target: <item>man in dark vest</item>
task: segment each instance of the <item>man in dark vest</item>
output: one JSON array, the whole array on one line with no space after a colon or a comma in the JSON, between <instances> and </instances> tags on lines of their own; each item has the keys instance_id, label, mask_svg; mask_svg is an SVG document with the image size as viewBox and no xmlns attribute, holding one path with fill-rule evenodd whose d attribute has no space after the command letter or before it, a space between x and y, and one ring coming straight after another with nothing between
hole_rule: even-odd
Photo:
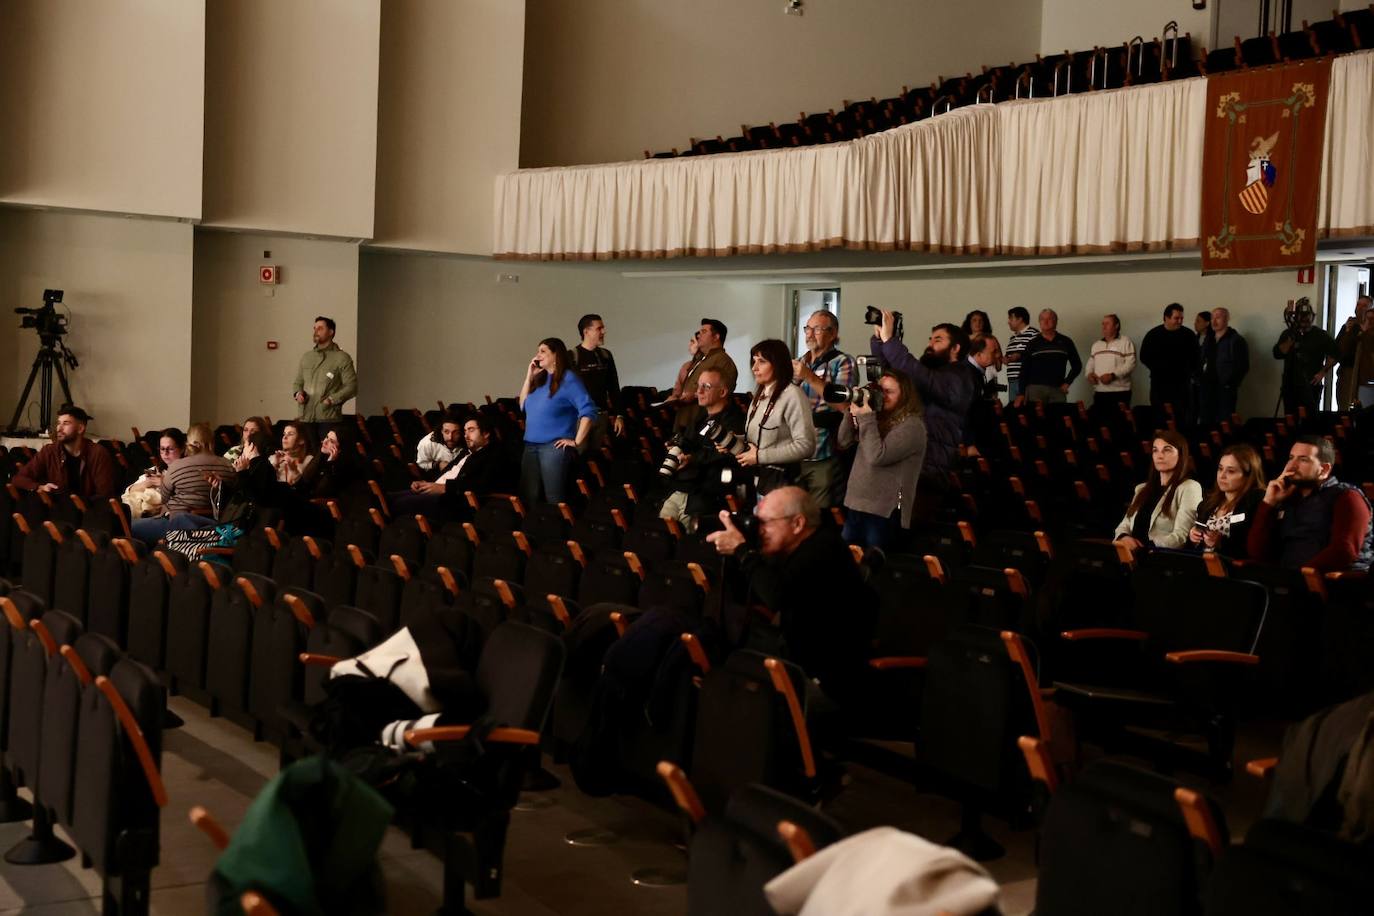
<instances>
[{"instance_id":1,"label":"man in dark vest","mask_svg":"<svg viewBox=\"0 0 1374 916\"><path fill-rule=\"evenodd\" d=\"M1248 539L1250 557L1292 569L1311 567L1319 571L1367 570L1374 552L1371 546L1371 504L1359 487L1338 481L1331 474L1335 456L1333 445L1323 437L1302 436L1292 446L1287 464L1279 477L1269 482L1256 514Z\"/></svg>"}]
</instances>

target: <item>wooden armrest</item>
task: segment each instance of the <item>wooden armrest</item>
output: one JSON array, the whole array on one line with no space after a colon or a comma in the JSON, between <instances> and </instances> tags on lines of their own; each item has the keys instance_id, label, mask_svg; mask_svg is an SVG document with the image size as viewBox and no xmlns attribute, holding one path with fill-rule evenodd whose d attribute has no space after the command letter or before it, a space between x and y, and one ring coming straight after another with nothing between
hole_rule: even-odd
<instances>
[{"instance_id":1,"label":"wooden armrest","mask_svg":"<svg viewBox=\"0 0 1374 916\"><path fill-rule=\"evenodd\" d=\"M161 550L153 551L153 558L162 568L165 574L170 578L176 578L178 572L175 565L167 554Z\"/></svg>"},{"instance_id":2,"label":"wooden armrest","mask_svg":"<svg viewBox=\"0 0 1374 916\"><path fill-rule=\"evenodd\" d=\"M1054 555L1052 543L1047 533L1043 531L1035 531L1034 534L1039 550L1048 558L1052 559Z\"/></svg>"},{"instance_id":3,"label":"wooden armrest","mask_svg":"<svg viewBox=\"0 0 1374 916\"><path fill-rule=\"evenodd\" d=\"M408 582L411 578L411 573L409 567L404 558L397 554L390 555L390 561L394 570L402 580Z\"/></svg>"},{"instance_id":4,"label":"wooden armrest","mask_svg":"<svg viewBox=\"0 0 1374 916\"><path fill-rule=\"evenodd\" d=\"M1222 559L1218 554L1211 552L1207 552L1203 554L1204 565L1207 571L1208 575L1217 578L1227 578L1227 573L1225 565Z\"/></svg>"},{"instance_id":5,"label":"wooden armrest","mask_svg":"<svg viewBox=\"0 0 1374 916\"><path fill-rule=\"evenodd\" d=\"M6 596L0 596L0 610L4 615L9 625L12 629L21 631L27 628L22 615L19 611L13 600Z\"/></svg>"},{"instance_id":6,"label":"wooden armrest","mask_svg":"<svg viewBox=\"0 0 1374 916\"><path fill-rule=\"evenodd\" d=\"M440 566L436 568L436 573L444 587L448 591L455 597L459 595L460 589L455 576L450 569L444 566Z\"/></svg>"},{"instance_id":7,"label":"wooden armrest","mask_svg":"<svg viewBox=\"0 0 1374 916\"><path fill-rule=\"evenodd\" d=\"M119 520L124 538L132 538L130 523L128 518L120 501L115 498L109 498L108 503L112 512Z\"/></svg>"},{"instance_id":8,"label":"wooden armrest","mask_svg":"<svg viewBox=\"0 0 1374 916\"><path fill-rule=\"evenodd\" d=\"M279 551L282 547L282 543L280 533L274 528L271 527L263 529L265 538L274 551Z\"/></svg>"},{"instance_id":9,"label":"wooden armrest","mask_svg":"<svg viewBox=\"0 0 1374 916\"><path fill-rule=\"evenodd\" d=\"M570 628L572 623L571 615L563 598L556 594L550 593L546 595L546 600L553 615L561 623L565 630Z\"/></svg>"},{"instance_id":10,"label":"wooden armrest","mask_svg":"<svg viewBox=\"0 0 1374 916\"><path fill-rule=\"evenodd\" d=\"M77 529L74 534L89 554L94 555L98 552L98 548L90 534L83 529Z\"/></svg>"},{"instance_id":11,"label":"wooden armrest","mask_svg":"<svg viewBox=\"0 0 1374 916\"><path fill-rule=\"evenodd\" d=\"M1135 555L1131 548L1119 541L1113 541L1118 559L1122 566L1134 567L1135 563Z\"/></svg>"},{"instance_id":12,"label":"wooden armrest","mask_svg":"<svg viewBox=\"0 0 1374 916\"><path fill-rule=\"evenodd\" d=\"M666 785L680 809L689 817L694 824L699 824L705 819L705 810L694 788L680 767L668 761L659 761L655 770Z\"/></svg>"},{"instance_id":13,"label":"wooden armrest","mask_svg":"<svg viewBox=\"0 0 1374 916\"><path fill-rule=\"evenodd\" d=\"M629 526L622 511L617 508L613 508L610 513L613 521L616 527L620 528L622 532L629 530Z\"/></svg>"},{"instance_id":14,"label":"wooden armrest","mask_svg":"<svg viewBox=\"0 0 1374 916\"><path fill-rule=\"evenodd\" d=\"M129 740L142 768L156 805L160 808L167 804L167 793L158 769L144 735L132 712L111 681L104 676L96 677L95 683L112 707L126 736Z\"/></svg>"},{"instance_id":15,"label":"wooden armrest","mask_svg":"<svg viewBox=\"0 0 1374 916\"><path fill-rule=\"evenodd\" d=\"M864 552L862 547L856 544L851 544L849 547L850 554L856 566L861 566L864 559Z\"/></svg>"},{"instance_id":16,"label":"wooden armrest","mask_svg":"<svg viewBox=\"0 0 1374 916\"><path fill-rule=\"evenodd\" d=\"M193 806L189 812L189 818L192 824L205 833L217 850L223 851L228 846L230 837L228 833L218 821L202 806Z\"/></svg>"},{"instance_id":17,"label":"wooden armrest","mask_svg":"<svg viewBox=\"0 0 1374 916\"><path fill-rule=\"evenodd\" d=\"M1011 591L1023 599L1028 599L1030 595L1030 588L1028 583L1023 574L1019 570L1009 567L1003 570L1004 575Z\"/></svg>"},{"instance_id":18,"label":"wooden armrest","mask_svg":"<svg viewBox=\"0 0 1374 916\"><path fill-rule=\"evenodd\" d=\"M1143 631L1113 628L1086 628L1084 629L1061 631L1060 638L1070 641L1077 641L1095 639L1112 639L1119 640L1144 641L1149 638L1149 634Z\"/></svg>"},{"instance_id":19,"label":"wooden armrest","mask_svg":"<svg viewBox=\"0 0 1374 916\"><path fill-rule=\"evenodd\" d=\"M1245 766L1246 772L1253 776L1262 779L1267 779L1271 778L1278 761L1278 757L1270 757L1248 761Z\"/></svg>"},{"instance_id":20,"label":"wooden armrest","mask_svg":"<svg viewBox=\"0 0 1374 916\"><path fill-rule=\"evenodd\" d=\"M642 583L646 577L645 570L638 556L632 551L624 551L623 555L626 561L628 567L638 578Z\"/></svg>"},{"instance_id":21,"label":"wooden armrest","mask_svg":"<svg viewBox=\"0 0 1374 916\"><path fill-rule=\"evenodd\" d=\"M1219 859L1223 851L1222 838L1210 808L1203 797L1193 790L1180 787L1175 789L1174 797L1182 813L1190 835L1207 845L1214 859Z\"/></svg>"},{"instance_id":22,"label":"wooden armrest","mask_svg":"<svg viewBox=\"0 0 1374 916\"><path fill-rule=\"evenodd\" d=\"M938 558L932 555L926 555L922 557L925 564L930 578L937 581L942 585L946 585L948 580L941 562Z\"/></svg>"},{"instance_id":23,"label":"wooden armrest","mask_svg":"<svg viewBox=\"0 0 1374 916\"><path fill-rule=\"evenodd\" d=\"M628 627L628 623L623 613L615 611L610 613L609 618L617 632L617 637L623 637Z\"/></svg>"},{"instance_id":24,"label":"wooden armrest","mask_svg":"<svg viewBox=\"0 0 1374 916\"><path fill-rule=\"evenodd\" d=\"M317 623L305 603L299 596L289 593L282 596L283 601L291 612L295 619L308 629L313 629Z\"/></svg>"},{"instance_id":25,"label":"wooden armrest","mask_svg":"<svg viewBox=\"0 0 1374 916\"><path fill-rule=\"evenodd\" d=\"M16 527L26 536L30 534L31 530L26 518L19 511L12 513L12 519Z\"/></svg>"},{"instance_id":26,"label":"wooden armrest","mask_svg":"<svg viewBox=\"0 0 1374 916\"><path fill-rule=\"evenodd\" d=\"M1180 664L1200 662L1216 662L1245 665L1258 665L1260 660L1258 656L1248 653L1244 653L1221 650L1192 650L1166 653L1165 657L1170 663Z\"/></svg>"},{"instance_id":27,"label":"wooden armrest","mask_svg":"<svg viewBox=\"0 0 1374 916\"><path fill-rule=\"evenodd\" d=\"M816 847L814 841L806 830L788 819L777 822L776 831L787 846L794 862L798 864L816 853Z\"/></svg>"},{"instance_id":28,"label":"wooden armrest","mask_svg":"<svg viewBox=\"0 0 1374 916\"><path fill-rule=\"evenodd\" d=\"M708 674L711 670L711 666L700 640L692 633L682 633L679 638L687 650L691 660L700 670L704 674Z\"/></svg>"},{"instance_id":29,"label":"wooden armrest","mask_svg":"<svg viewBox=\"0 0 1374 916\"><path fill-rule=\"evenodd\" d=\"M695 584L700 588L703 593L708 593L710 589L710 585L709 580L703 568L699 563L693 562L688 562L687 568L692 577Z\"/></svg>"},{"instance_id":30,"label":"wooden armrest","mask_svg":"<svg viewBox=\"0 0 1374 916\"><path fill-rule=\"evenodd\" d=\"M815 778L817 771L809 734L800 702L791 679L782 663L776 658L766 658L764 664L770 675L774 688L785 698L797 737L805 775L809 778Z\"/></svg>"},{"instance_id":31,"label":"wooden armrest","mask_svg":"<svg viewBox=\"0 0 1374 916\"><path fill-rule=\"evenodd\" d=\"M36 618L29 621L28 626L34 633L44 648L46 656L50 658L56 655L59 647L47 627L42 623L41 619Z\"/></svg>"},{"instance_id":32,"label":"wooden armrest","mask_svg":"<svg viewBox=\"0 0 1374 916\"><path fill-rule=\"evenodd\" d=\"M231 557L235 555L236 549L231 547L214 546L216 547L205 547L200 550L200 555L207 555Z\"/></svg>"},{"instance_id":33,"label":"wooden armrest","mask_svg":"<svg viewBox=\"0 0 1374 916\"><path fill-rule=\"evenodd\" d=\"M428 728L407 730L404 735L405 743L417 748L420 744L464 740L472 730L470 725L457 725L455 726L439 726ZM493 743L538 746L541 739L538 731L516 728L498 727L492 729L483 740Z\"/></svg>"},{"instance_id":34,"label":"wooden armrest","mask_svg":"<svg viewBox=\"0 0 1374 916\"><path fill-rule=\"evenodd\" d=\"M330 499L325 503L332 520L336 522L343 520L343 515L336 500Z\"/></svg>"},{"instance_id":35,"label":"wooden armrest","mask_svg":"<svg viewBox=\"0 0 1374 916\"><path fill-rule=\"evenodd\" d=\"M499 579L493 579L492 584L500 601L508 611L514 610L517 605L513 592L509 584L505 580Z\"/></svg>"},{"instance_id":36,"label":"wooden armrest","mask_svg":"<svg viewBox=\"0 0 1374 916\"><path fill-rule=\"evenodd\" d=\"M566 545L572 558L585 570L587 563L585 553L576 541L568 540Z\"/></svg>"},{"instance_id":37,"label":"wooden armrest","mask_svg":"<svg viewBox=\"0 0 1374 916\"><path fill-rule=\"evenodd\" d=\"M1040 739L1048 741L1051 737L1049 716L1038 683L1037 677L1022 639L1019 634L1009 630L1000 632L1001 639L1011 660L1017 664L1022 673L1027 691L1036 720Z\"/></svg>"},{"instance_id":38,"label":"wooden armrest","mask_svg":"<svg viewBox=\"0 0 1374 916\"><path fill-rule=\"evenodd\" d=\"M1311 567L1302 567L1301 573L1309 592L1317 596L1325 603L1328 597L1324 579L1322 575L1315 569Z\"/></svg>"},{"instance_id":39,"label":"wooden armrest","mask_svg":"<svg viewBox=\"0 0 1374 916\"><path fill-rule=\"evenodd\" d=\"M197 567L212 590L219 590L222 584L214 565L206 561L200 561L197 565Z\"/></svg>"},{"instance_id":40,"label":"wooden armrest","mask_svg":"<svg viewBox=\"0 0 1374 916\"><path fill-rule=\"evenodd\" d=\"M347 547L347 552L351 560L357 569L362 569L367 565L366 560L359 546L354 544L349 544Z\"/></svg>"},{"instance_id":41,"label":"wooden armrest","mask_svg":"<svg viewBox=\"0 0 1374 916\"><path fill-rule=\"evenodd\" d=\"M475 546L480 546L481 540L480 535L472 522L465 522L461 524L468 541Z\"/></svg>"},{"instance_id":42,"label":"wooden armrest","mask_svg":"<svg viewBox=\"0 0 1374 916\"><path fill-rule=\"evenodd\" d=\"M433 536L433 529L427 517L422 514L414 514L417 529L421 532L427 540Z\"/></svg>"},{"instance_id":43,"label":"wooden armrest","mask_svg":"<svg viewBox=\"0 0 1374 916\"><path fill-rule=\"evenodd\" d=\"M66 661L82 685L90 685L93 680L91 673L78 653L69 645L60 646L59 652Z\"/></svg>"},{"instance_id":44,"label":"wooden armrest","mask_svg":"<svg viewBox=\"0 0 1374 916\"><path fill-rule=\"evenodd\" d=\"M376 498L379 504L380 512L375 509L370 510L370 515L374 513L374 521L378 521L377 516L382 516L389 518L391 514L389 508L385 495L378 480L368 480L368 486L370 491ZM384 522L378 522L379 527L385 527Z\"/></svg>"},{"instance_id":45,"label":"wooden armrest","mask_svg":"<svg viewBox=\"0 0 1374 916\"><path fill-rule=\"evenodd\" d=\"M928 659L924 657L908 656L890 656L869 659L868 663L870 667L876 670L911 669L926 667Z\"/></svg>"},{"instance_id":46,"label":"wooden armrest","mask_svg":"<svg viewBox=\"0 0 1374 916\"><path fill-rule=\"evenodd\" d=\"M263 599L251 580L243 576L240 576L235 578L235 584L244 594L254 608L261 608L264 603Z\"/></svg>"},{"instance_id":47,"label":"wooden armrest","mask_svg":"<svg viewBox=\"0 0 1374 916\"><path fill-rule=\"evenodd\" d=\"M339 657L314 653L300 653L298 656L299 661L306 666L311 666L330 667L344 660Z\"/></svg>"},{"instance_id":48,"label":"wooden armrest","mask_svg":"<svg viewBox=\"0 0 1374 916\"><path fill-rule=\"evenodd\" d=\"M136 547L130 539L122 538L113 538L111 544L121 559L131 566L136 565L139 560Z\"/></svg>"},{"instance_id":49,"label":"wooden armrest","mask_svg":"<svg viewBox=\"0 0 1374 916\"><path fill-rule=\"evenodd\" d=\"M1051 793L1057 792L1059 780L1046 741L1028 736L1021 736L1017 743L1025 759L1032 778L1044 784Z\"/></svg>"},{"instance_id":50,"label":"wooden armrest","mask_svg":"<svg viewBox=\"0 0 1374 916\"><path fill-rule=\"evenodd\" d=\"M321 559L322 555L322 551L317 542L312 536L304 535L301 539L312 559L317 560Z\"/></svg>"}]
</instances>

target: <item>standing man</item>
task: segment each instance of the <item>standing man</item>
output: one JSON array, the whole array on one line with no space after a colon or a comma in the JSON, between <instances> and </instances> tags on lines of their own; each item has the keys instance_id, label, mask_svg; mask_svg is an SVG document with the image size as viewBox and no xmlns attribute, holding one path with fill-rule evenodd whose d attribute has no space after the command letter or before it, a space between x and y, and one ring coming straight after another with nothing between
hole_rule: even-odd
<instances>
[{"instance_id":1,"label":"standing man","mask_svg":"<svg viewBox=\"0 0 1374 916\"><path fill-rule=\"evenodd\" d=\"M1356 379L1354 362L1358 346L1358 340L1363 334L1363 316L1371 308L1371 296L1365 295L1357 298L1354 315L1346 321L1336 338L1337 348L1340 362L1338 372L1336 409L1346 409L1358 400L1358 390L1365 379Z\"/></svg>"},{"instance_id":2,"label":"standing man","mask_svg":"<svg viewBox=\"0 0 1374 916\"><path fill-rule=\"evenodd\" d=\"M944 493L949 489L948 472L952 470L964 439L969 414L977 395L978 373L965 361L970 345L968 335L957 325L942 322L932 328L927 347L919 358L915 357L895 334L895 315L889 310L882 310L882 323L876 327L870 344L872 355L880 358L894 370L909 375L924 404L928 440L913 508L915 520L931 521Z\"/></svg>"},{"instance_id":3,"label":"standing man","mask_svg":"<svg viewBox=\"0 0 1374 916\"><path fill-rule=\"evenodd\" d=\"M976 374L975 400L998 400L997 371L998 365L1003 359L999 341L990 334L984 334L970 340L967 361Z\"/></svg>"},{"instance_id":4,"label":"standing man","mask_svg":"<svg viewBox=\"0 0 1374 916\"><path fill-rule=\"evenodd\" d=\"M1021 382L1021 362L1024 350L1028 343L1039 335L1038 329L1030 327L1028 309L1018 306L1008 310L1008 325L1011 332L1005 351L1005 363L1007 368L1008 388L1008 400L1014 402L1024 391Z\"/></svg>"},{"instance_id":5,"label":"standing man","mask_svg":"<svg viewBox=\"0 0 1374 916\"><path fill-rule=\"evenodd\" d=\"M342 406L346 401L355 397L357 392L357 376L352 358L334 342L336 326L332 318L320 316L315 319L313 330L314 347L302 356L293 385L294 397L299 406L297 419L316 424L318 438L322 441L327 434L342 418Z\"/></svg>"},{"instance_id":6,"label":"standing man","mask_svg":"<svg viewBox=\"0 0 1374 916\"><path fill-rule=\"evenodd\" d=\"M1244 338L1229 326L1229 310L1223 307L1212 309L1209 333L1204 337L1201 373L1201 422L1211 425L1230 418L1235 411L1239 388L1249 368L1248 346Z\"/></svg>"},{"instance_id":7,"label":"standing man","mask_svg":"<svg viewBox=\"0 0 1374 916\"><path fill-rule=\"evenodd\" d=\"M1057 332L1057 313L1051 309L1043 309L1038 316L1040 335L1027 344L1022 354L1020 378L1027 400L1054 403L1065 403L1072 382L1082 370L1082 363L1073 341L1066 335Z\"/></svg>"},{"instance_id":8,"label":"standing man","mask_svg":"<svg viewBox=\"0 0 1374 916\"><path fill-rule=\"evenodd\" d=\"M683 383L681 398L684 403L679 408L674 425L675 429L684 428L696 411L696 389L701 373L709 368L719 371L727 395L733 394L739 373L732 359L723 349L728 331L726 325L717 319L703 318L696 335L697 345L697 358Z\"/></svg>"},{"instance_id":9,"label":"standing man","mask_svg":"<svg viewBox=\"0 0 1374 916\"><path fill-rule=\"evenodd\" d=\"M1139 351L1139 360L1150 371L1150 403L1158 413L1166 404L1171 404L1180 430L1186 427L1189 420L1189 386L1198 359L1197 336L1184 328L1184 309L1179 303L1172 303L1164 309L1162 324L1153 328L1146 334Z\"/></svg>"},{"instance_id":10,"label":"standing man","mask_svg":"<svg viewBox=\"0 0 1374 916\"><path fill-rule=\"evenodd\" d=\"M1297 415L1300 408L1305 408L1310 415L1319 410L1325 375L1337 362L1338 353L1335 341L1325 330L1314 326L1314 312L1309 300L1303 296L1285 310L1285 328L1272 350L1273 357L1284 362L1281 387L1285 413Z\"/></svg>"},{"instance_id":11,"label":"standing man","mask_svg":"<svg viewBox=\"0 0 1374 916\"><path fill-rule=\"evenodd\" d=\"M1088 366L1088 378L1094 387L1093 407L1117 409L1117 405L1123 404L1129 408L1132 395L1132 385L1131 374L1137 363L1135 346L1129 337L1122 335L1119 317L1115 314L1106 314L1101 323L1103 337L1092 344Z\"/></svg>"},{"instance_id":12,"label":"standing man","mask_svg":"<svg viewBox=\"0 0 1374 916\"><path fill-rule=\"evenodd\" d=\"M1341 378L1336 409L1341 410L1374 406L1374 309L1366 307L1359 315L1359 325L1357 333L1347 334L1343 331L1339 344L1341 363Z\"/></svg>"},{"instance_id":13,"label":"standing man","mask_svg":"<svg viewBox=\"0 0 1374 916\"><path fill-rule=\"evenodd\" d=\"M81 407L64 404L59 410L51 441L41 449L16 474L11 481L17 489L79 496L88 503L118 496L118 491L111 455L102 447L85 437L86 426L91 418Z\"/></svg>"},{"instance_id":14,"label":"standing man","mask_svg":"<svg viewBox=\"0 0 1374 916\"><path fill-rule=\"evenodd\" d=\"M570 366L577 372L594 404L598 407L598 418L594 422L591 433L584 441L581 451L599 446L610 427L618 437L623 434L624 421L620 411L621 393L618 375L612 353L604 348L605 324L598 314L583 315L577 324L581 342L569 351Z\"/></svg>"},{"instance_id":15,"label":"standing man","mask_svg":"<svg viewBox=\"0 0 1374 916\"><path fill-rule=\"evenodd\" d=\"M813 421L817 436L817 447L813 458L802 461L797 486L807 490L823 510L839 504L844 488L845 476L843 463L835 451L835 436L844 414L822 399L826 384L849 386L856 384L856 364L851 356L838 350L839 331L837 316L826 310L818 310L809 317L803 329L808 350L793 362L793 374L811 403Z\"/></svg>"}]
</instances>

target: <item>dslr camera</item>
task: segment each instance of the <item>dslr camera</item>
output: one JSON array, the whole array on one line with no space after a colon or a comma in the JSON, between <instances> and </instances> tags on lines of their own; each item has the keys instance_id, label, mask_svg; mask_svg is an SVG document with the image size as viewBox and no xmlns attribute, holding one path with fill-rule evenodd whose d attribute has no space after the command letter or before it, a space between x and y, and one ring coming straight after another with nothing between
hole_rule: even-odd
<instances>
[{"instance_id":1,"label":"dslr camera","mask_svg":"<svg viewBox=\"0 0 1374 916\"><path fill-rule=\"evenodd\" d=\"M872 306L868 306L865 311L864 324L874 326L880 326L883 320L881 310ZM899 340L904 339L903 314L894 310L894 336Z\"/></svg>"},{"instance_id":2,"label":"dslr camera","mask_svg":"<svg viewBox=\"0 0 1374 916\"><path fill-rule=\"evenodd\" d=\"M675 435L667 442L666 454L658 469L658 473L664 477L672 477L680 468L684 453L680 435Z\"/></svg>"},{"instance_id":3,"label":"dslr camera","mask_svg":"<svg viewBox=\"0 0 1374 916\"><path fill-rule=\"evenodd\" d=\"M871 407L876 410L881 403L881 393L877 383L886 367L882 360L867 356L855 357L857 374L866 384L851 386L844 386L836 384L826 384L822 395L824 402L837 405L854 404Z\"/></svg>"}]
</instances>

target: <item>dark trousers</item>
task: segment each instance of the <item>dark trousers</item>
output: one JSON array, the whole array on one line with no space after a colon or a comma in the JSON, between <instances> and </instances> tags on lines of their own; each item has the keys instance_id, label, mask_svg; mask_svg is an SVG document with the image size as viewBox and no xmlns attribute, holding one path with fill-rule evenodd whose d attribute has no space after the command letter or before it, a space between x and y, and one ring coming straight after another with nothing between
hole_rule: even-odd
<instances>
[{"instance_id":1,"label":"dark trousers","mask_svg":"<svg viewBox=\"0 0 1374 916\"><path fill-rule=\"evenodd\" d=\"M1205 380L1200 387L1200 422L1205 425L1215 425L1224 420L1229 420L1235 412L1238 390L1235 386Z\"/></svg>"},{"instance_id":2,"label":"dark trousers","mask_svg":"<svg viewBox=\"0 0 1374 916\"><path fill-rule=\"evenodd\" d=\"M1282 390L1285 414L1297 415L1299 407L1305 407L1310 415L1315 414L1320 408L1323 386L1300 383L1286 385Z\"/></svg>"},{"instance_id":3,"label":"dark trousers","mask_svg":"<svg viewBox=\"0 0 1374 916\"><path fill-rule=\"evenodd\" d=\"M1102 392L1095 392L1093 398L1093 407L1099 410L1115 411L1119 409L1117 405L1123 404L1129 409L1132 396L1132 391L1106 391Z\"/></svg>"}]
</instances>

